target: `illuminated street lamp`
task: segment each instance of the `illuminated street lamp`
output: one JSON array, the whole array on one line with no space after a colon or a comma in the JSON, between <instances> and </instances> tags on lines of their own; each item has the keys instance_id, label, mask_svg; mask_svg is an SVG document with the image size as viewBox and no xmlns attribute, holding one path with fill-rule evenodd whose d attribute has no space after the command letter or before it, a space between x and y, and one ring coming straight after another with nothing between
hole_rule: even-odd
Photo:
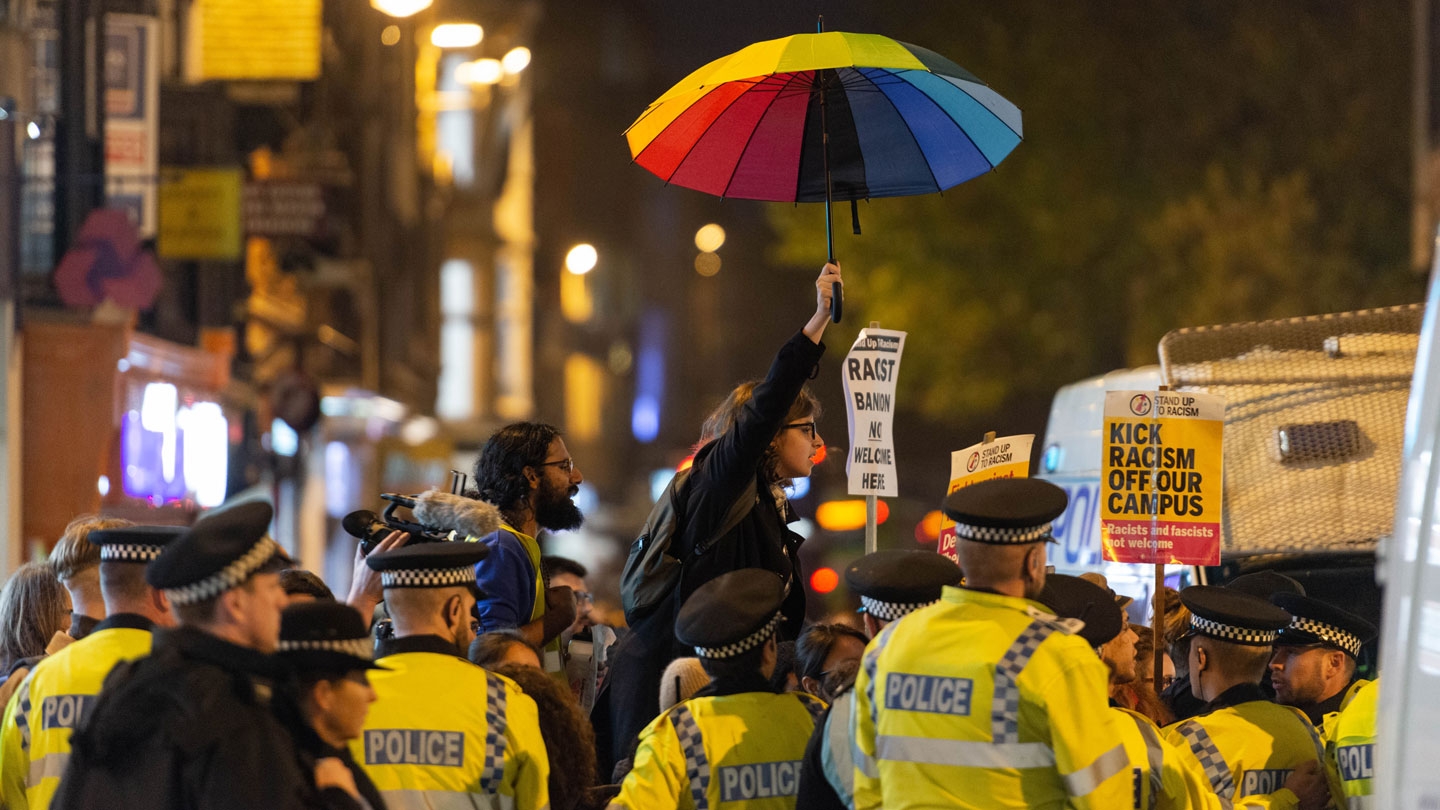
<instances>
[{"instance_id":1,"label":"illuminated street lamp","mask_svg":"<svg viewBox=\"0 0 1440 810\"><path fill-rule=\"evenodd\" d=\"M456 67L456 81L461 84L472 85L493 85L501 80L503 72L502 61L491 58L483 58L474 61L462 63Z\"/></svg>"},{"instance_id":2,"label":"illuminated street lamp","mask_svg":"<svg viewBox=\"0 0 1440 810\"><path fill-rule=\"evenodd\" d=\"M505 74L514 75L520 73L531 63L531 52L527 47L517 46L506 53L499 62Z\"/></svg>"},{"instance_id":3,"label":"illuminated street lamp","mask_svg":"<svg viewBox=\"0 0 1440 810\"><path fill-rule=\"evenodd\" d=\"M696 233L694 241L697 248L703 252L716 252L724 245L726 234L722 226L714 223L703 225Z\"/></svg>"},{"instance_id":4,"label":"illuminated street lamp","mask_svg":"<svg viewBox=\"0 0 1440 810\"><path fill-rule=\"evenodd\" d=\"M483 31L480 25L473 23L447 23L436 26L433 30L431 36L431 43L438 48L455 49L472 47L479 44L483 37Z\"/></svg>"},{"instance_id":5,"label":"illuminated street lamp","mask_svg":"<svg viewBox=\"0 0 1440 810\"><path fill-rule=\"evenodd\" d=\"M371 0L372 7L392 17L399 18L409 17L431 6L434 0Z\"/></svg>"},{"instance_id":6,"label":"illuminated street lamp","mask_svg":"<svg viewBox=\"0 0 1440 810\"><path fill-rule=\"evenodd\" d=\"M567 254L565 260L565 266L568 272L575 275L583 275L594 269L598 261L598 253L592 245L585 243L574 245Z\"/></svg>"}]
</instances>

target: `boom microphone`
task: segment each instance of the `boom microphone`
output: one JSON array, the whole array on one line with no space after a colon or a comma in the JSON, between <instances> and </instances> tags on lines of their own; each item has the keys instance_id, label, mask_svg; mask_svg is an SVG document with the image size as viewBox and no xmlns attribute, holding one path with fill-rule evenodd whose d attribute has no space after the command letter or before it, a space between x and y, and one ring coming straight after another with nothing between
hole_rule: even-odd
<instances>
[{"instance_id":1,"label":"boom microphone","mask_svg":"<svg viewBox=\"0 0 1440 810\"><path fill-rule=\"evenodd\" d=\"M431 490L414 497L415 503L412 510L416 519L427 526L442 530L454 530L457 539L482 538L499 529L500 515L498 509L488 502L438 490Z\"/></svg>"}]
</instances>

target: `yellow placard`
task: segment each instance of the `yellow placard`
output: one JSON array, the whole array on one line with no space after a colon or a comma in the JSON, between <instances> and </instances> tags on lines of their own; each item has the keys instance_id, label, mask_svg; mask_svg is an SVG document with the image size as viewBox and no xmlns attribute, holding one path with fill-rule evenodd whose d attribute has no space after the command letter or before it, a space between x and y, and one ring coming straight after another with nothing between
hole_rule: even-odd
<instances>
[{"instance_id":1,"label":"yellow placard","mask_svg":"<svg viewBox=\"0 0 1440 810\"><path fill-rule=\"evenodd\" d=\"M196 0L190 7L189 57L186 76L193 81L215 80L313 80L319 78L322 23L322 0Z\"/></svg>"},{"instance_id":2,"label":"yellow placard","mask_svg":"<svg viewBox=\"0 0 1440 810\"><path fill-rule=\"evenodd\" d=\"M962 488L981 481L999 478L1028 478L1029 463L1034 437L1033 433L998 438L973 445L962 450L952 452L952 467L947 496ZM947 518L941 519L937 551L953 560L957 560L955 523Z\"/></svg>"},{"instance_id":3,"label":"yellow placard","mask_svg":"<svg viewBox=\"0 0 1440 810\"><path fill-rule=\"evenodd\" d=\"M241 196L243 179L241 170L233 168L162 169L159 193L159 216L157 245L160 256L169 259L214 260L238 260L241 254Z\"/></svg>"},{"instance_id":4,"label":"yellow placard","mask_svg":"<svg viewBox=\"0 0 1440 810\"><path fill-rule=\"evenodd\" d=\"M1102 551L1104 559L1118 562L1216 565L1220 563L1223 456L1224 399L1212 394L1175 392L1107 391L1104 414L1102 474L1100 501Z\"/></svg>"}]
</instances>

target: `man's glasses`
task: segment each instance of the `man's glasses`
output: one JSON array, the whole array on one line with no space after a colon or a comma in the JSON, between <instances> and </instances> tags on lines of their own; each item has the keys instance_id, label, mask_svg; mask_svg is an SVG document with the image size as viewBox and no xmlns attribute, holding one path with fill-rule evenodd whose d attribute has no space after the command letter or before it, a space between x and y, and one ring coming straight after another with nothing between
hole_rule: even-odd
<instances>
[{"instance_id":1,"label":"man's glasses","mask_svg":"<svg viewBox=\"0 0 1440 810\"><path fill-rule=\"evenodd\" d=\"M572 471L574 466L572 457L555 461L545 462L534 465L538 467L551 466L557 466L564 474L569 475Z\"/></svg>"},{"instance_id":2,"label":"man's glasses","mask_svg":"<svg viewBox=\"0 0 1440 810\"><path fill-rule=\"evenodd\" d=\"M817 427L814 419L809 421L790 423L785 425L784 430L795 429L803 431L808 439L814 440L817 434Z\"/></svg>"}]
</instances>

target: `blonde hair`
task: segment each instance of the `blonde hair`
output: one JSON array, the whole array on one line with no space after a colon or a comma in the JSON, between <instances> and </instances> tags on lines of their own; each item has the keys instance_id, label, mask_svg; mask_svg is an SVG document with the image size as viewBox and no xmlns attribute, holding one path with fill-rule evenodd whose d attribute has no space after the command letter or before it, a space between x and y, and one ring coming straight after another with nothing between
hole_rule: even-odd
<instances>
[{"instance_id":1,"label":"blonde hair","mask_svg":"<svg viewBox=\"0 0 1440 810\"><path fill-rule=\"evenodd\" d=\"M89 533L96 530L122 528L134 525L131 521L118 518L107 518L94 515L82 515L70 521L48 557L48 561L55 575L63 584L81 573L100 564L100 548L88 541Z\"/></svg>"},{"instance_id":2,"label":"blonde hair","mask_svg":"<svg viewBox=\"0 0 1440 810\"><path fill-rule=\"evenodd\" d=\"M742 413L753 398L754 389L761 382L752 380L738 385L710 414L703 423L700 439L700 445L707 444L735 427ZM784 422L790 423L807 418L819 419L822 412L820 403L807 387L802 387L786 414ZM781 479L778 471L779 457L772 441L761 460L761 468L764 472L766 482L773 485L779 483Z\"/></svg>"}]
</instances>

